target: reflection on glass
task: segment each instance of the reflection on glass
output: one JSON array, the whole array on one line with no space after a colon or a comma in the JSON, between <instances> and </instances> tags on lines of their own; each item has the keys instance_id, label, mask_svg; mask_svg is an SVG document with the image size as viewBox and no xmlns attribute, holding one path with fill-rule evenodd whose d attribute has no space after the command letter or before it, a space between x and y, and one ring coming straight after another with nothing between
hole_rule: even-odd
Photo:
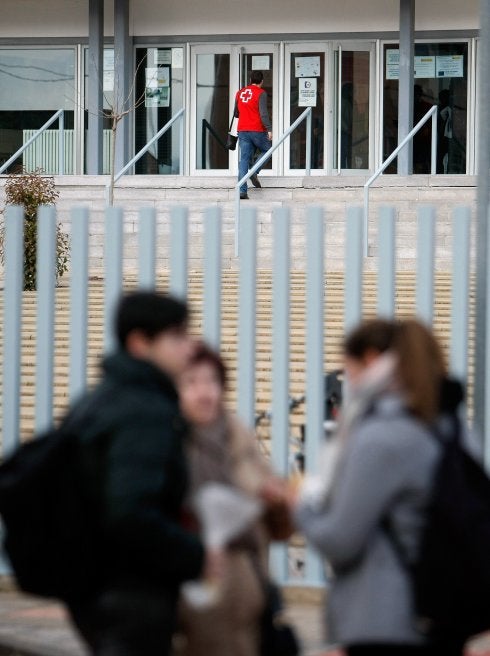
<instances>
[{"instance_id":1,"label":"reflection on glass","mask_svg":"<svg viewBox=\"0 0 490 656\"><path fill-rule=\"evenodd\" d=\"M291 53L290 80L290 121L291 125L304 111L307 106L312 106L311 168L316 169L324 168L324 54L316 52L310 53ZM290 169L304 169L306 165L306 121L303 121L297 129L290 136Z\"/></svg>"},{"instance_id":2,"label":"reflection on glass","mask_svg":"<svg viewBox=\"0 0 490 656\"><path fill-rule=\"evenodd\" d=\"M0 165L7 161L58 109L65 109L65 169L67 173L73 173L73 160L66 155L73 153L73 129L75 94L74 70L75 66L75 54L73 49L1 49L0 57ZM35 146L31 147L9 168L9 173L21 167L31 170L41 167L46 173L58 173L58 123L54 123Z\"/></svg>"},{"instance_id":3,"label":"reflection on glass","mask_svg":"<svg viewBox=\"0 0 490 656\"><path fill-rule=\"evenodd\" d=\"M256 53L252 54L248 53L242 57L242 68L241 87L245 86L249 84L252 70L261 70L264 76L264 81L262 87L267 93L267 105L269 116L272 121L274 104L273 91L273 53ZM272 163L270 159L261 167L264 169L271 169ZM256 154L253 158L254 162L262 154L257 149Z\"/></svg>"},{"instance_id":4,"label":"reflection on glass","mask_svg":"<svg viewBox=\"0 0 490 656\"><path fill-rule=\"evenodd\" d=\"M340 169L369 169L369 86L370 52L342 51L341 66L340 131Z\"/></svg>"},{"instance_id":5,"label":"reflection on glass","mask_svg":"<svg viewBox=\"0 0 490 656\"><path fill-rule=\"evenodd\" d=\"M433 105L438 105L438 121L437 174L464 174L466 170L467 98L467 61L468 47L466 43L442 43L436 44L424 43L415 45L415 72L413 124L415 125ZM390 44L385 46L384 59L383 144L383 156L385 160L396 147L398 139L398 69L396 65L398 49L397 45ZM430 173L431 165L431 122L429 121L413 139L413 173ZM397 173L396 160L387 168L386 173Z\"/></svg>"},{"instance_id":6,"label":"reflection on glass","mask_svg":"<svg viewBox=\"0 0 490 656\"><path fill-rule=\"evenodd\" d=\"M99 81L102 86L103 97L102 100L104 110L108 110L113 106L114 100L114 49L105 47L103 53L103 71ZM104 113L103 118L103 151L102 174L110 174L110 164L112 157L112 138L111 121ZM85 174L87 171L87 158L88 154L87 149L88 121L88 98L89 52L87 48L85 52L84 83L84 96L85 102L84 123L85 157L84 168Z\"/></svg>"},{"instance_id":7,"label":"reflection on glass","mask_svg":"<svg viewBox=\"0 0 490 656\"><path fill-rule=\"evenodd\" d=\"M229 169L229 152L225 146L229 123L229 111L230 91L229 87L230 73L230 54L197 54L196 89L196 169Z\"/></svg>"},{"instance_id":8,"label":"reflection on glass","mask_svg":"<svg viewBox=\"0 0 490 656\"><path fill-rule=\"evenodd\" d=\"M136 91L135 96L137 103L135 110L135 153L144 147L157 133L183 106L183 55L182 48L138 48L136 52ZM135 165L135 173L140 174L178 174L180 170L180 125L178 121L157 140Z\"/></svg>"}]
</instances>

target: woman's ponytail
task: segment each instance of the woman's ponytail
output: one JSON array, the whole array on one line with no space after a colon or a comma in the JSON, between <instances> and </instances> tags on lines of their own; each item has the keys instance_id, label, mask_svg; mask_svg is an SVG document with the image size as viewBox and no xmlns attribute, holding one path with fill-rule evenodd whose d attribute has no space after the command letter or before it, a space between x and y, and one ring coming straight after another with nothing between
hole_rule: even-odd
<instances>
[{"instance_id":1,"label":"woman's ponytail","mask_svg":"<svg viewBox=\"0 0 490 656\"><path fill-rule=\"evenodd\" d=\"M446 369L442 349L431 331L417 320L410 319L401 321L398 325L395 334L392 347L398 358L398 372L400 381L405 391L408 407L413 414L427 422L433 421L439 412L440 404L440 393L442 382L446 374Z\"/></svg>"}]
</instances>

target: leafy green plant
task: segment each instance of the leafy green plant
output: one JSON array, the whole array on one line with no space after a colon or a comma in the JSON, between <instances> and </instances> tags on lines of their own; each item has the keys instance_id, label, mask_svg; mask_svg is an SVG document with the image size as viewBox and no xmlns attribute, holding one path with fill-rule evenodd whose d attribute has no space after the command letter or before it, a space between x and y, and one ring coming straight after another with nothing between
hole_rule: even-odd
<instances>
[{"instance_id":1,"label":"leafy green plant","mask_svg":"<svg viewBox=\"0 0 490 656\"><path fill-rule=\"evenodd\" d=\"M55 188L53 177L44 177L40 171L30 173L10 174L5 185L5 197L6 205L16 205L23 206L25 214L24 229L24 269L23 286L24 290L36 290L37 223L37 211L40 205L54 205L60 194ZM56 238L56 276L57 280L68 270L69 239L62 231L60 225L57 225ZM4 260L4 226L0 233L0 256L3 263Z\"/></svg>"}]
</instances>

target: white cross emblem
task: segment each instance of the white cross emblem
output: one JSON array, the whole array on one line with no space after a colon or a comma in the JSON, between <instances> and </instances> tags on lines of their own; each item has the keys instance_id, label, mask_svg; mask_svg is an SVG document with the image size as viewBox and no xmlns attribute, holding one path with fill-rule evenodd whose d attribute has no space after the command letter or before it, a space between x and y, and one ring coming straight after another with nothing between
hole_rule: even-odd
<instances>
[{"instance_id":1,"label":"white cross emblem","mask_svg":"<svg viewBox=\"0 0 490 656\"><path fill-rule=\"evenodd\" d=\"M240 94L240 99L243 103L247 103L252 97L252 91L249 89L244 89Z\"/></svg>"}]
</instances>

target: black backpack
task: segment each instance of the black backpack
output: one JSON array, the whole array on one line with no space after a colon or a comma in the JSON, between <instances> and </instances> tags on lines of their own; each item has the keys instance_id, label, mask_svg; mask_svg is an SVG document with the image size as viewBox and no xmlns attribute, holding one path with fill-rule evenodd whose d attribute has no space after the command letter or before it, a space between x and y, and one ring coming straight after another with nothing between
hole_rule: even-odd
<instances>
[{"instance_id":1,"label":"black backpack","mask_svg":"<svg viewBox=\"0 0 490 656\"><path fill-rule=\"evenodd\" d=\"M442 453L435 473L426 525L423 531L418 557L415 563L408 564L397 538L390 527L385 525L403 563L409 568L412 579L418 628L430 638L446 641L450 639L463 641L472 636L490 629L490 481L483 469L461 445L461 425L454 407L451 412L446 414L446 420L451 422L452 429L446 436L434 429L431 434L442 444Z\"/></svg>"},{"instance_id":2,"label":"black backpack","mask_svg":"<svg viewBox=\"0 0 490 656\"><path fill-rule=\"evenodd\" d=\"M78 439L61 426L20 446L13 455L0 466L0 511L5 529L4 547L10 561L19 587L26 592L38 595L58 598L68 602L81 600L91 593L98 576L96 554L95 525L93 512L83 490L78 464Z\"/></svg>"}]
</instances>

